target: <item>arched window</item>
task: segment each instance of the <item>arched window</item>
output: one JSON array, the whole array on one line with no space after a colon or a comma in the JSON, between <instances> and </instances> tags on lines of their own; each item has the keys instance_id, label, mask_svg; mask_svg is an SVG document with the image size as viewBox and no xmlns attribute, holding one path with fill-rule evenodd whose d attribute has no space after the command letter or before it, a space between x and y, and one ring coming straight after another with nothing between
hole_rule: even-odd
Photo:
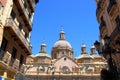
<instances>
[{"instance_id":1,"label":"arched window","mask_svg":"<svg viewBox=\"0 0 120 80\"><path fill-rule=\"evenodd\" d=\"M62 56L64 56L64 52L62 52Z\"/></svg>"},{"instance_id":2,"label":"arched window","mask_svg":"<svg viewBox=\"0 0 120 80\"><path fill-rule=\"evenodd\" d=\"M67 66L63 66L62 68L62 72L65 73L69 73L69 68Z\"/></svg>"}]
</instances>

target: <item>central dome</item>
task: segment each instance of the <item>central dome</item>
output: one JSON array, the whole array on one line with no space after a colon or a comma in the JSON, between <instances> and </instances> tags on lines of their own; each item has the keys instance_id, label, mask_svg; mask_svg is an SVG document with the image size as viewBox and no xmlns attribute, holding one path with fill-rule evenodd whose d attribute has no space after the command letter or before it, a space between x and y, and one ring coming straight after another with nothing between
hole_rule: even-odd
<instances>
[{"instance_id":1,"label":"central dome","mask_svg":"<svg viewBox=\"0 0 120 80\"><path fill-rule=\"evenodd\" d=\"M71 45L65 38L65 32L63 30L60 32L60 36L58 37L60 37L58 41L54 43L56 44L53 45L52 52L51 54L53 59L57 59L62 57L66 55L67 56L71 58L73 58L73 50Z\"/></svg>"},{"instance_id":2,"label":"central dome","mask_svg":"<svg viewBox=\"0 0 120 80\"><path fill-rule=\"evenodd\" d=\"M71 44L69 42L65 40L60 40L56 42L53 47L57 47L64 48L72 48Z\"/></svg>"}]
</instances>

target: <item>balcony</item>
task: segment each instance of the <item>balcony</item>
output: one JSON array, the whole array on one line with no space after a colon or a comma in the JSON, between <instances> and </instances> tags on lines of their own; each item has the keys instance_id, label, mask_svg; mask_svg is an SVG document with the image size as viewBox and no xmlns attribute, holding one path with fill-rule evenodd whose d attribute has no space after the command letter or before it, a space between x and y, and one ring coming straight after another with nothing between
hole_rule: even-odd
<instances>
[{"instance_id":1,"label":"balcony","mask_svg":"<svg viewBox=\"0 0 120 80\"><path fill-rule=\"evenodd\" d=\"M19 65L20 61L17 59L16 58L13 64L13 68L17 70L19 69Z\"/></svg>"},{"instance_id":2,"label":"balcony","mask_svg":"<svg viewBox=\"0 0 120 80\"><path fill-rule=\"evenodd\" d=\"M22 16L25 24L28 28L30 32L32 29L32 23L29 17L29 12L27 11L27 7L26 9L22 1L23 0L14 0L14 2L18 8L18 9L20 12L20 16ZM30 1L31 1L32 0L30 0Z\"/></svg>"},{"instance_id":3,"label":"balcony","mask_svg":"<svg viewBox=\"0 0 120 80\"><path fill-rule=\"evenodd\" d=\"M12 18L8 18L6 24L5 29L9 31L10 31L10 32L12 36L15 41L18 41L19 46L24 50L27 55L30 55L31 53L31 46L30 45L21 32L18 27L16 23L15 24L15 20L14 22Z\"/></svg>"},{"instance_id":4,"label":"balcony","mask_svg":"<svg viewBox=\"0 0 120 80\"><path fill-rule=\"evenodd\" d=\"M32 11L33 13L35 9L35 0L28 0L28 2Z\"/></svg>"},{"instance_id":5,"label":"balcony","mask_svg":"<svg viewBox=\"0 0 120 80\"><path fill-rule=\"evenodd\" d=\"M0 61L1 61L7 65L9 65L11 57L11 54L7 51L8 52L4 52L1 48L0 53Z\"/></svg>"},{"instance_id":6,"label":"balcony","mask_svg":"<svg viewBox=\"0 0 120 80\"><path fill-rule=\"evenodd\" d=\"M20 72L23 73L25 73L25 64L20 64L19 69L20 67Z\"/></svg>"},{"instance_id":7,"label":"balcony","mask_svg":"<svg viewBox=\"0 0 120 80\"><path fill-rule=\"evenodd\" d=\"M112 11L113 6L117 3L116 0L108 0L110 1L107 9L108 13L111 11Z\"/></svg>"}]
</instances>

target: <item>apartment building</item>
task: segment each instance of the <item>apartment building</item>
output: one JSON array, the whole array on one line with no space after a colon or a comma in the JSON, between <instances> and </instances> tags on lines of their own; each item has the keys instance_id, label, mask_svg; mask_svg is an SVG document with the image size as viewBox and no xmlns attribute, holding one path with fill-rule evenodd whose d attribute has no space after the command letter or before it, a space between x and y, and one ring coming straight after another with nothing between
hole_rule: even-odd
<instances>
[{"instance_id":1,"label":"apartment building","mask_svg":"<svg viewBox=\"0 0 120 80\"><path fill-rule=\"evenodd\" d=\"M3 77L8 78L10 80L14 79L15 75L20 74L24 74L24 71L26 59L27 56L32 54L31 50L30 37L31 36L30 33L32 30L32 25L33 19L36 3L38 3L39 0L0 0L0 47L0 76Z\"/></svg>"},{"instance_id":2,"label":"apartment building","mask_svg":"<svg viewBox=\"0 0 120 80\"><path fill-rule=\"evenodd\" d=\"M120 78L119 79L120 67L120 60L119 62L120 56L120 0L96 0L97 9L96 12L97 19L100 25L99 28L100 35L100 39L99 43L98 41L94 44L98 44L95 46L97 46L98 52L106 58L109 66L109 70L111 71L114 76L115 74L114 78L117 78L114 80L119 80Z\"/></svg>"}]
</instances>

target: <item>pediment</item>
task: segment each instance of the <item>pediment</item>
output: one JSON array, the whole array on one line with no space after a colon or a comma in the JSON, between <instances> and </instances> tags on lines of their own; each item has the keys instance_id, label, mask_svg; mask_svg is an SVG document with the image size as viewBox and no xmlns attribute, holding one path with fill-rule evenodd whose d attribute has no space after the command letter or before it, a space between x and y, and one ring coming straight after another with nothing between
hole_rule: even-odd
<instances>
[{"instance_id":1,"label":"pediment","mask_svg":"<svg viewBox=\"0 0 120 80\"><path fill-rule=\"evenodd\" d=\"M73 71L73 68L77 67L78 69L78 64L74 61L75 60L67 56L64 56L58 59L54 62L55 70L56 71L65 73L66 71L71 72Z\"/></svg>"}]
</instances>

